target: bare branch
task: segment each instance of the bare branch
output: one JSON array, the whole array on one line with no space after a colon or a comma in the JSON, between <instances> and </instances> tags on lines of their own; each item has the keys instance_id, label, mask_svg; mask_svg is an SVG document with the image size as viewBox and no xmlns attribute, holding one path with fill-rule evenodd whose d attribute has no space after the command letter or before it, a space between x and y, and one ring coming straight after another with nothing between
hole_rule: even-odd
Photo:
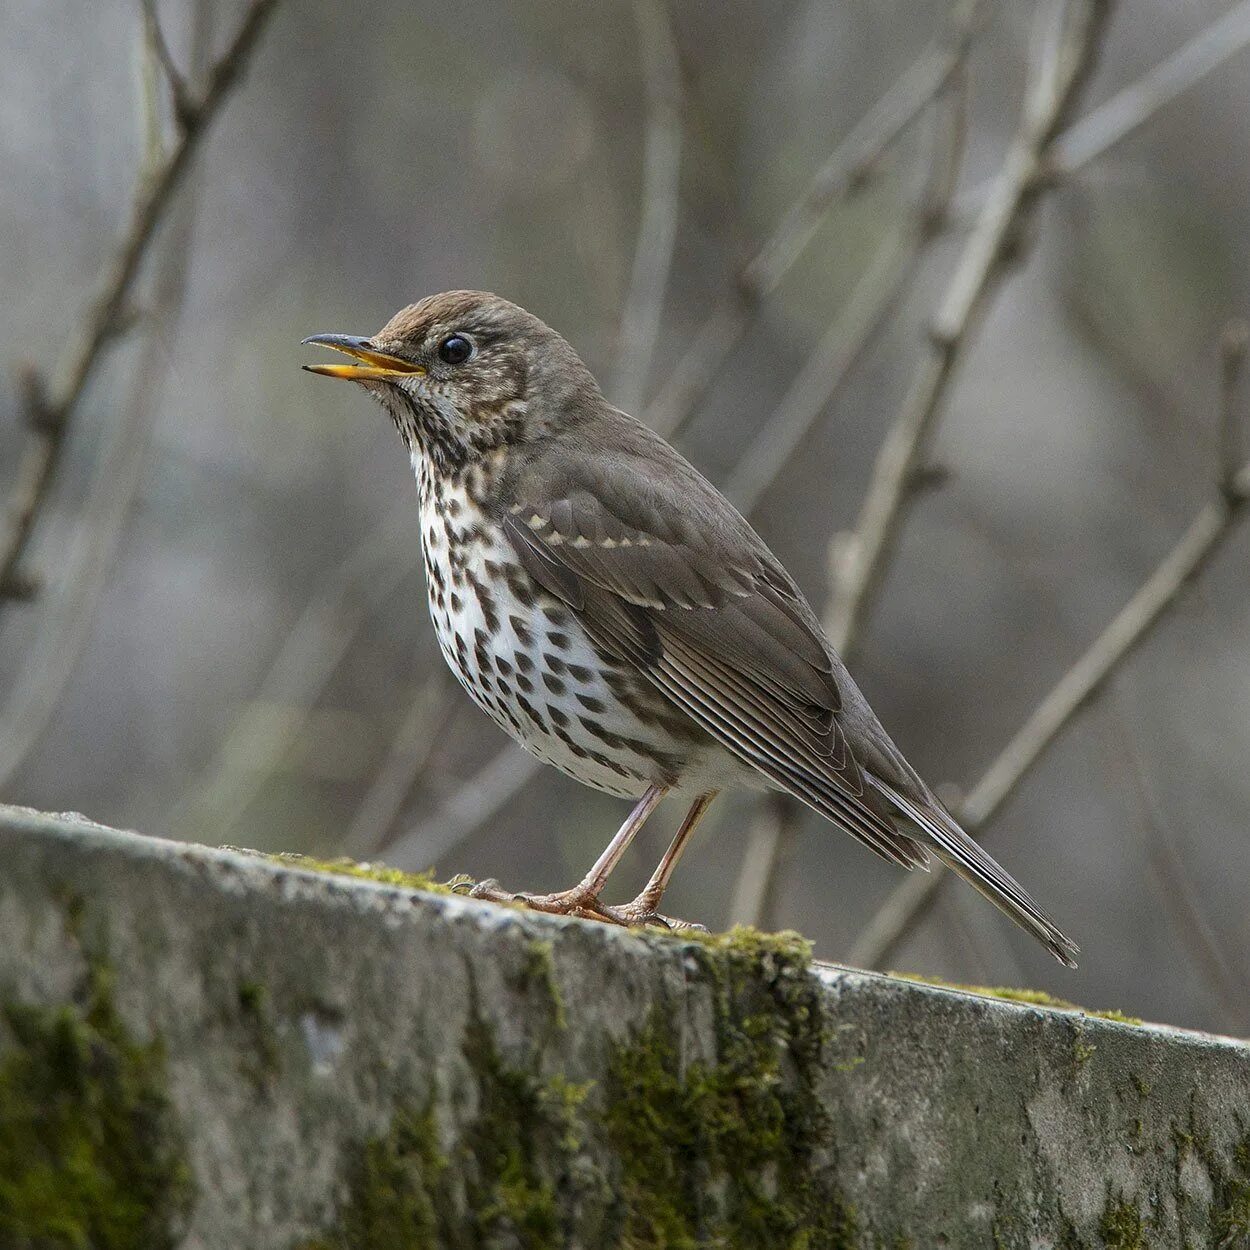
<instances>
[{"instance_id":1,"label":"bare branch","mask_svg":"<svg viewBox=\"0 0 1250 1250\"><path fill-rule=\"evenodd\" d=\"M772 292L807 245L823 217L838 200L864 188L884 155L942 90L964 60L973 32L978 0L957 0L946 32L934 42L888 90L834 150L753 257L743 266L732 288L695 334L691 345L648 406L644 417L658 431L671 437L679 431L749 325L756 307Z\"/></svg>"},{"instance_id":2,"label":"bare branch","mask_svg":"<svg viewBox=\"0 0 1250 1250\"><path fill-rule=\"evenodd\" d=\"M770 895L775 891L781 868L793 847L803 809L780 793L771 793L761 798L757 804L747 846L736 880L729 911L730 923L758 926L776 910L776 900Z\"/></svg>"},{"instance_id":3,"label":"bare branch","mask_svg":"<svg viewBox=\"0 0 1250 1250\"><path fill-rule=\"evenodd\" d=\"M856 528L843 545L825 626L832 644L845 658L853 646L860 625L877 592L913 492L915 472L940 414L956 367L968 345L976 319L1017 254L1023 232L1046 185L1051 143L1070 113L1095 61L1110 10L1109 0L1074 0L1053 5L1054 26L1042 64L1034 75L1020 126L1008 151L990 197L973 230L930 327L930 348L913 381L897 420L881 446Z\"/></svg>"},{"instance_id":4,"label":"bare branch","mask_svg":"<svg viewBox=\"0 0 1250 1250\"><path fill-rule=\"evenodd\" d=\"M1071 126L1053 144L1051 155L1053 173L1067 175L1085 166L1145 125L1158 111L1250 44L1250 0L1244 0L1201 32L1153 69Z\"/></svg>"},{"instance_id":5,"label":"bare branch","mask_svg":"<svg viewBox=\"0 0 1250 1250\"><path fill-rule=\"evenodd\" d=\"M1085 704L1101 690L1110 676L1148 637L1154 627L1209 562L1246 513L1250 495L1250 463L1235 476L1231 490L1204 506L1185 534L1102 633L1048 693L979 780L955 815L971 834L984 833L988 821L999 811L1040 758ZM944 880L945 872L937 867L929 876L912 875L895 888L851 949L850 963L877 968L892 957L901 942L927 912Z\"/></svg>"},{"instance_id":6,"label":"bare branch","mask_svg":"<svg viewBox=\"0 0 1250 1250\"><path fill-rule=\"evenodd\" d=\"M1155 879L1165 909L1169 914L1185 948L1222 1009L1226 1028L1242 1030L1250 1023L1247 1007L1249 984L1228 959L1218 935L1207 919L1182 853L1162 808L1131 730L1131 722L1117 699L1112 702L1124 756L1124 770L1132 786L1148 862Z\"/></svg>"},{"instance_id":7,"label":"bare branch","mask_svg":"<svg viewBox=\"0 0 1250 1250\"><path fill-rule=\"evenodd\" d=\"M1159 111L1250 44L1250 0L1243 1L1129 86L1125 87L1081 119L1072 123L1051 145L1049 175L1056 180L1072 176L1145 126ZM959 220L981 210L993 188L987 182L970 188L960 196L953 215Z\"/></svg>"},{"instance_id":8,"label":"bare branch","mask_svg":"<svg viewBox=\"0 0 1250 1250\"><path fill-rule=\"evenodd\" d=\"M416 694L391 740L381 767L356 810L342 847L343 853L359 858L377 854L385 848L388 836L415 784L422 776L450 718L449 698L455 685L445 664L436 663Z\"/></svg>"},{"instance_id":9,"label":"bare branch","mask_svg":"<svg viewBox=\"0 0 1250 1250\"><path fill-rule=\"evenodd\" d=\"M186 80L179 69L168 45L159 17L156 0L141 0L145 37L154 58L161 68L171 96L175 121L179 130L185 131L194 113L195 106Z\"/></svg>"},{"instance_id":10,"label":"bare branch","mask_svg":"<svg viewBox=\"0 0 1250 1250\"><path fill-rule=\"evenodd\" d=\"M406 506L400 506L326 576L284 640L248 705L227 734L203 777L166 818L166 825L177 834L202 837L210 828L215 836L223 839L236 826L266 781L287 756L312 707L366 621L411 571L412 526Z\"/></svg>"},{"instance_id":11,"label":"bare branch","mask_svg":"<svg viewBox=\"0 0 1250 1250\"><path fill-rule=\"evenodd\" d=\"M912 229L891 232L884 240L831 325L803 365L770 418L758 430L724 483L725 494L745 513L749 513L769 489L803 440L827 409L833 397L904 294L922 252L912 245Z\"/></svg>"},{"instance_id":12,"label":"bare branch","mask_svg":"<svg viewBox=\"0 0 1250 1250\"><path fill-rule=\"evenodd\" d=\"M1238 466L1244 461L1241 450L1242 441L1240 428L1242 421L1237 402L1237 394L1250 346L1250 322L1237 318L1225 327L1220 344L1221 358L1220 367L1219 482L1221 490L1232 499L1236 498Z\"/></svg>"},{"instance_id":13,"label":"bare branch","mask_svg":"<svg viewBox=\"0 0 1250 1250\"><path fill-rule=\"evenodd\" d=\"M960 65L949 77L940 95L934 153L925 176L917 207L909 212L903 225L885 238L830 327L806 361L769 420L759 430L724 483L724 491L745 513L754 508L830 403L909 288L927 248L943 226L962 159L966 132L967 77Z\"/></svg>"},{"instance_id":14,"label":"bare branch","mask_svg":"<svg viewBox=\"0 0 1250 1250\"><path fill-rule=\"evenodd\" d=\"M623 313L613 397L625 410L634 411L641 407L660 325L678 225L682 137L681 86L678 57L665 0L634 0L647 109L639 228L628 295Z\"/></svg>"},{"instance_id":15,"label":"bare branch","mask_svg":"<svg viewBox=\"0 0 1250 1250\"><path fill-rule=\"evenodd\" d=\"M964 64L974 29L977 4L961 0L952 11L948 29L886 92L814 175L799 200L787 212L769 239L743 269L738 284L743 292L759 300L774 290L815 234L825 213L837 200L865 185L884 155L933 100L944 91Z\"/></svg>"},{"instance_id":16,"label":"bare branch","mask_svg":"<svg viewBox=\"0 0 1250 1250\"><path fill-rule=\"evenodd\" d=\"M97 295L86 310L73 346L50 384L30 370L24 388L29 439L19 467L5 527L0 533L0 602L10 587L21 584L19 565L26 554L40 509L51 488L64 449L67 432L87 386L106 349L127 324L132 287L159 225L203 138L247 66L267 22L281 0L251 0L236 33L208 74L206 88L187 116L179 136L167 153L139 181L129 223L106 269Z\"/></svg>"},{"instance_id":17,"label":"bare branch","mask_svg":"<svg viewBox=\"0 0 1250 1250\"><path fill-rule=\"evenodd\" d=\"M447 854L498 814L544 766L534 757L511 744L498 752L438 806L436 810L391 845L387 856L397 864L420 864L423 868L436 864Z\"/></svg>"}]
</instances>

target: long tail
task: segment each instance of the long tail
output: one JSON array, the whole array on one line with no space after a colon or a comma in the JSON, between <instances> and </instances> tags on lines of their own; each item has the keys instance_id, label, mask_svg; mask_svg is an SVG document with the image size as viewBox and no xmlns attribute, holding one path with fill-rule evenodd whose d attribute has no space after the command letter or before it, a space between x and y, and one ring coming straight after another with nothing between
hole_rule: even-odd
<instances>
[{"instance_id":1,"label":"long tail","mask_svg":"<svg viewBox=\"0 0 1250 1250\"><path fill-rule=\"evenodd\" d=\"M971 838L939 804L922 805L875 776L865 773L868 783L891 802L924 836L918 839L933 850L942 862L1044 945L1065 966L1075 968L1079 947L1061 931L1012 877Z\"/></svg>"}]
</instances>

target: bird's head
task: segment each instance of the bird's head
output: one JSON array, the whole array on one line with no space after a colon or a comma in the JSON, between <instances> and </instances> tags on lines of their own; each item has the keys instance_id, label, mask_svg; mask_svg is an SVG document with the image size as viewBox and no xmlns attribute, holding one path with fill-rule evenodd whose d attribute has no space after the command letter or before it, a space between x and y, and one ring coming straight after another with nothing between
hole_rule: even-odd
<instances>
[{"instance_id":1,"label":"bird's head","mask_svg":"<svg viewBox=\"0 0 1250 1250\"><path fill-rule=\"evenodd\" d=\"M330 347L353 358L354 363L303 365L309 372L358 382L388 409L411 452L426 456L442 469L453 469L494 448L540 437L576 418L577 409L600 394L594 379L569 344L541 320L511 302L486 292L456 291L430 296L397 312L378 333L366 338L342 334L317 334L303 342Z\"/></svg>"}]
</instances>

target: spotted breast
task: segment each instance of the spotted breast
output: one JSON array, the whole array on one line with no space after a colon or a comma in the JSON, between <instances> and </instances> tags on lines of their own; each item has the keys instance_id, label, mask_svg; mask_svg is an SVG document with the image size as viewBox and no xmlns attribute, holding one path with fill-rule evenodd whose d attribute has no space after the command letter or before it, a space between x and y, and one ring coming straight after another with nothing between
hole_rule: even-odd
<instances>
[{"instance_id":1,"label":"spotted breast","mask_svg":"<svg viewBox=\"0 0 1250 1250\"><path fill-rule=\"evenodd\" d=\"M412 457L420 488L422 545L430 612L443 657L473 701L515 740L539 758L582 783L620 797L638 797L651 784L681 789L683 776L695 758L701 782L706 782L709 756L720 757L725 753L628 664L593 645L570 610L528 576L484 502L483 482L492 470L488 462L449 476L433 473L418 453Z\"/></svg>"}]
</instances>

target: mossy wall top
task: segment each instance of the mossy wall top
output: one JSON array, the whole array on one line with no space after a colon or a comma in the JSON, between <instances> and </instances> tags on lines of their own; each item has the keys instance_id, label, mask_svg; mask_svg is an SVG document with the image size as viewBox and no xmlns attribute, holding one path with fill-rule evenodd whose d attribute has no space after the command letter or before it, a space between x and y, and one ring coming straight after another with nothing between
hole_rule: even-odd
<instances>
[{"instance_id":1,"label":"mossy wall top","mask_svg":"<svg viewBox=\"0 0 1250 1250\"><path fill-rule=\"evenodd\" d=\"M1250 1053L1243 1045L877 976L813 969L802 941L743 932L696 942L563 921L424 892L420 879L373 880L139 838L73 820L4 811L0 826L0 1248L27 1247L474 1247L770 1248L1239 1246L1250 1233Z\"/></svg>"}]
</instances>

